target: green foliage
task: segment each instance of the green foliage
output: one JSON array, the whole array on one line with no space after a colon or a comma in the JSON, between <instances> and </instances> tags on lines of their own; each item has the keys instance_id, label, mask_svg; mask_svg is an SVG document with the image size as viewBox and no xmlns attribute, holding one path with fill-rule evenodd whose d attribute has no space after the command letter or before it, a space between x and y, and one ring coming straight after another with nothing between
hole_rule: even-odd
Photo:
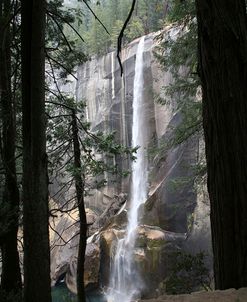
<instances>
[{"instance_id":1,"label":"green foliage","mask_svg":"<svg viewBox=\"0 0 247 302\"><path fill-rule=\"evenodd\" d=\"M188 1L173 1L171 9L166 22L173 24L173 28L164 39L163 33L157 38L161 41L155 51L155 56L165 71L169 71L173 77L173 81L168 85L164 87L161 95L156 96L157 103L168 104L172 102L174 111L179 111L182 117L181 123L174 130L175 134L169 142L169 146L175 146L182 143L190 137L202 130L202 111L200 97L200 83L197 71L197 26L195 16L195 5L194 0Z\"/></svg>"},{"instance_id":2,"label":"green foliage","mask_svg":"<svg viewBox=\"0 0 247 302\"><path fill-rule=\"evenodd\" d=\"M60 76L64 78L73 73L73 68L77 65L85 61L87 58L83 51L78 47L78 39L83 39L76 30L73 25L76 22L80 22L82 15L76 10L72 8L67 8L66 11L63 7L63 0L54 0L48 2L47 13L46 40L46 58L48 62L52 69L56 70L60 70ZM70 28L73 34L71 35L68 34L68 28Z\"/></svg>"},{"instance_id":3,"label":"green foliage","mask_svg":"<svg viewBox=\"0 0 247 302\"><path fill-rule=\"evenodd\" d=\"M205 265L205 258L206 256L204 252L200 252L194 255L179 251L170 255L172 265L170 274L165 281L166 291L169 294L180 294L191 293L192 291L204 289L205 290L211 290L210 286L211 280L209 272Z\"/></svg>"},{"instance_id":4,"label":"green foliage","mask_svg":"<svg viewBox=\"0 0 247 302\"><path fill-rule=\"evenodd\" d=\"M88 3L95 14L108 30L109 35L98 20L97 21L83 1L79 1L78 7L76 9L79 11L83 11L83 16L80 18L81 22L75 21L74 25L85 40L85 44L80 46L86 54L90 55L94 54L99 55L108 52L113 48L116 48L118 36L129 12L133 0L101 0L89 2ZM139 37L144 34L161 29L166 10L163 0L150 1L144 0L138 0L132 17L126 29L123 39L124 44L129 42L135 38ZM69 30L70 34L73 35L72 31Z\"/></svg>"},{"instance_id":5,"label":"green foliage","mask_svg":"<svg viewBox=\"0 0 247 302\"><path fill-rule=\"evenodd\" d=\"M142 22L139 18L135 17L134 17L130 23L126 31L126 36L128 40L129 42L137 37L142 36L144 33L144 27Z\"/></svg>"},{"instance_id":6,"label":"green foliage","mask_svg":"<svg viewBox=\"0 0 247 302\"><path fill-rule=\"evenodd\" d=\"M118 37L124 23L122 20L116 20L114 23L113 27L112 28L111 35L110 40L111 38L111 45L115 48L117 47Z\"/></svg>"},{"instance_id":7,"label":"green foliage","mask_svg":"<svg viewBox=\"0 0 247 302\"><path fill-rule=\"evenodd\" d=\"M64 183L60 184L68 189L73 181L78 175L82 175L85 182L85 194L89 194L90 190L104 186L109 180L108 175L128 176L129 172L124 170L116 164L116 157L119 156L123 158L132 157L132 154L136 152L136 148L127 148L116 142L115 137L115 133L105 133L101 131L97 131L91 132L89 123L85 120L84 113L86 108L84 102L77 102L66 95L62 95L62 99L58 106L52 95L50 99L51 104L47 105L47 113L50 118L48 122L47 140L48 142L49 168L49 173L53 178L57 178L61 181L65 179ZM73 147L72 114L75 110L78 129L78 134L81 152L80 156L81 162L81 169L75 168L73 153Z\"/></svg>"},{"instance_id":8,"label":"green foliage","mask_svg":"<svg viewBox=\"0 0 247 302\"><path fill-rule=\"evenodd\" d=\"M158 154L165 154L168 150L177 146L196 136L199 137L202 135L202 108L200 83L197 71L197 25L195 15L195 0L183 1L176 1L174 0L166 20L167 26L167 34L161 33L157 38L159 43L154 52L156 58L165 72L169 72L172 76L172 81L166 86L162 88L161 94L154 96L157 103L171 106L174 112L177 116L178 123L175 125L170 125L170 136L159 143L159 147L150 150L150 155L159 160ZM190 182L194 184L196 191L202 183L206 172L206 167L205 160L200 159L200 162L195 165L191 171L191 176L181 179L176 178L171 180L170 189L177 191L182 190L185 185ZM193 223L193 219L189 219L188 226L190 230Z\"/></svg>"},{"instance_id":9,"label":"green foliage","mask_svg":"<svg viewBox=\"0 0 247 302\"><path fill-rule=\"evenodd\" d=\"M202 130L202 108L201 104L202 103L190 101L192 102L184 103L181 107L181 111L180 109L181 115L182 116L181 123L175 128L174 129L174 135L169 142L170 145L175 146L176 146L182 143L194 135L201 132Z\"/></svg>"},{"instance_id":10,"label":"green foliage","mask_svg":"<svg viewBox=\"0 0 247 302\"><path fill-rule=\"evenodd\" d=\"M195 2L194 0L190 0L184 1L173 0L171 4L171 6L172 6L167 19L168 22L177 22L183 25L185 23L186 23L192 19L196 15Z\"/></svg>"}]
</instances>

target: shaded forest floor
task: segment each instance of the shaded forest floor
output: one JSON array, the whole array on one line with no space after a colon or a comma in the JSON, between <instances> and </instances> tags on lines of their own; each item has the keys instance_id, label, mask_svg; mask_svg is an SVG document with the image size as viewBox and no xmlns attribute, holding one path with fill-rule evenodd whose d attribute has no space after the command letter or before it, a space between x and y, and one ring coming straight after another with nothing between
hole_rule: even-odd
<instances>
[{"instance_id":1,"label":"shaded forest floor","mask_svg":"<svg viewBox=\"0 0 247 302\"><path fill-rule=\"evenodd\" d=\"M160 297L156 299L142 300L138 302L247 302L247 288L242 288L238 290L233 289L229 289L224 291L218 291L220 290L208 292L205 291L192 293L193 294L179 295L165 295Z\"/></svg>"}]
</instances>

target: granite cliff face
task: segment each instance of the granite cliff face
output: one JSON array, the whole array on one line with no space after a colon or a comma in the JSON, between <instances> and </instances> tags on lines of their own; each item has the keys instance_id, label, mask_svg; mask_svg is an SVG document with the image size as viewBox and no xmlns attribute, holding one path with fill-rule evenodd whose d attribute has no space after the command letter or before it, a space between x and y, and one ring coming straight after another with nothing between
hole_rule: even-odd
<instances>
[{"instance_id":1,"label":"granite cliff face","mask_svg":"<svg viewBox=\"0 0 247 302\"><path fill-rule=\"evenodd\" d=\"M166 150L161 146L174 134L174 130L181 121L181 112L175 111L176 105L176 100L172 100L165 105L161 105L155 102L156 96L164 93L162 88L172 82L171 73L162 71L152 52L157 42L155 38L156 34L150 34L145 37L144 64L144 81L143 104L145 108L146 128L149 140L148 164L149 178L149 196L142 210L142 225L138 232L139 236L138 245L135 253L142 272L146 272L145 281L153 291L166 276L166 252L170 249L184 249L192 253L202 250L211 252L209 218L209 206L204 187L197 191L194 187L193 167L197 162L202 149L199 143L199 137L193 137L180 145ZM84 64L78 67L77 75L78 81L64 87L64 91L75 93L78 100L83 100L87 103L86 112L86 118L92 124L92 130L116 131L116 140L127 146L131 145L133 82L135 70L135 56L139 39L136 39L122 50L121 54L124 73L121 78L119 65L116 58L116 52L112 52L102 57L93 58ZM116 238L123 234L126 223L127 202L120 212L114 211L108 221L104 220L104 226L93 239L89 250L95 249L100 260L98 267L98 284L108 286L109 267L115 244ZM119 196L124 195L128 202L130 177L114 179L111 175L106 175L108 186L96 191L86 201L87 207L93 210L99 215L105 211L111 202ZM115 161L122 170L128 169L132 166L130 161L122 161L120 157L115 157ZM74 246L73 251L65 261L70 268L77 251ZM170 28L163 34L175 37L180 29ZM178 186L173 185L178 179L185 180ZM52 255L52 264L57 258L55 251ZM56 263L56 275L59 270L59 263ZM56 279L54 271L52 276Z\"/></svg>"}]
</instances>

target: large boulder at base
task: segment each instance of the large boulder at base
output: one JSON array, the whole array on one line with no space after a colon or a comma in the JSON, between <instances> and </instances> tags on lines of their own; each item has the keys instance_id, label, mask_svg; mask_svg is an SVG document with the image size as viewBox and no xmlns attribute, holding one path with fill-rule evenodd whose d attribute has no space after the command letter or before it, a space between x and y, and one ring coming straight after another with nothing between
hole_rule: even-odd
<instances>
[{"instance_id":1,"label":"large boulder at base","mask_svg":"<svg viewBox=\"0 0 247 302\"><path fill-rule=\"evenodd\" d=\"M98 246L94 243L88 243L87 245L85 257L84 270L84 283L86 288L88 287L92 288L93 287L98 287L99 276L100 258L100 251ZM75 256L70 262L67 270L66 277L66 284L70 291L77 294L76 281L76 280L77 258Z\"/></svg>"},{"instance_id":2,"label":"large boulder at base","mask_svg":"<svg viewBox=\"0 0 247 302\"><path fill-rule=\"evenodd\" d=\"M50 223L51 260L51 273L52 287L65 276L68 287L72 292L76 292L76 271L79 236L78 210L76 209L69 213L63 213L55 217L51 218ZM99 217L92 209L86 208L87 221L89 226L89 234L94 233L87 239L87 246L85 258L85 273L84 277L85 285L90 288L99 286L100 253L104 260L104 255L100 251L99 247L100 243L99 238L103 236L97 236L99 228L105 225L126 225L126 211L124 210L116 215L115 215L120 209L125 201L125 194L120 194L119 196L115 196L108 205L104 212ZM110 235L105 232L106 226L102 228L102 234L105 234L105 240ZM57 206L53 201L52 208L56 208Z\"/></svg>"},{"instance_id":3,"label":"large boulder at base","mask_svg":"<svg viewBox=\"0 0 247 302\"><path fill-rule=\"evenodd\" d=\"M186 234L180 233L174 233L165 231L158 227L145 225L138 226L137 233L136 246L134 252L134 257L146 288L143 291L143 295L147 297L149 293L154 291L157 286L167 275L168 259L168 254L173 251L178 250L186 238ZM110 265L115 254L118 240L124 237L125 231L120 229L110 228L100 234L101 261L100 272L102 286L109 286L109 279Z\"/></svg>"},{"instance_id":4,"label":"large boulder at base","mask_svg":"<svg viewBox=\"0 0 247 302\"><path fill-rule=\"evenodd\" d=\"M125 231L123 230L119 230L111 228L108 228L100 233L100 251L101 255L100 276L100 282L103 287L109 285L110 269L112 258L112 251L116 249L116 246L118 239L123 238Z\"/></svg>"},{"instance_id":5,"label":"large boulder at base","mask_svg":"<svg viewBox=\"0 0 247 302\"><path fill-rule=\"evenodd\" d=\"M75 270L78 252L79 232L78 212L79 211L75 210L69 213L63 213L50 221L50 231L51 253L51 285L54 286L61 278L67 274L72 274L72 272L75 272L75 276L73 278L77 275ZM86 209L87 218L88 224L93 224L97 220L98 216L90 209ZM88 283L91 283L91 276L95 275L93 271L97 266L95 261L93 266L89 265L85 266L87 277ZM97 258L95 254L99 255L99 251L94 247L94 254L91 253L92 249L92 245L89 244L87 247L86 256L86 261L92 258Z\"/></svg>"},{"instance_id":6,"label":"large boulder at base","mask_svg":"<svg viewBox=\"0 0 247 302\"><path fill-rule=\"evenodd\" d=\"M78 211L74 211L69 214L64 213L50 220L50 234L51 256L51 284L53 287L61 277L66 274L69 264L71 260L77 252L79 226L76 222L78 219Z\"/></svg>"}]
</instances>

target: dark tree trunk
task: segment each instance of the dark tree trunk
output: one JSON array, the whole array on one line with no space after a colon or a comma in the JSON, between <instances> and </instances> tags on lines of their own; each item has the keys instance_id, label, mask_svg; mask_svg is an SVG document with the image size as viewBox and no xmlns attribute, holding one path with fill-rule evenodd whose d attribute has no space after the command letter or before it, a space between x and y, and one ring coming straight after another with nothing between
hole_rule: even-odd
<instances>
[{"instance_id":1,"label":"dark tree trunk","mask_svg":"<svg viewBox=\"0 0 247 302\"><path fill-rule=\"evenodd\" d=\"M87 225L86 214L84 204L84 176L82 172L80 145L79 140L78 133L78 129L75 110L72 114L72 124L73 140L74 162L75 173L74 178L75 178L76 194L78 206L80 223L79 224L80 229L79 240L79 244L77 266L77 286L78 302L86 302L85 292L84 285L84 267L85 255L87 240Z\"/></svg>"},{"instance_id":2,"label":"dark tree trunk","mask_svg":"<svg viewBox=\"0 0 247 302\"><path fill-rule=\"evenodd\" d=\"M47 166L46 143L45 90L45 16L46 0L21 0L22 28L21 38L22 46L22 74L23 130L23 209L24 241L24 302L51 302L50 276L50 252L49 248L48 209L48 187Z\"/></svg>"},{"instance_id":3,"label":"dark tree trunk","mask_svg":"<svg viewBox=\"0 0 247 302\"><path fill-rule=\"evenodd\" d=\"M17 183L15 155L16 135L14 113L14 109L12 101L11 82L11 66L10 43L10 26L6 21L11 15L11 8L9 0L5 0L0 8L0 23L1 27L0 40L0 87L2 131L2 157L4 170L5 182L4 188L3 203L7 209L7 216L6 221L7 229L1 241L2 263L1 288L7 292L18 292L22 288L21 277L19 262L19 254L17 248L17 238L19 214L19 192Z\"/></svg>"},{"instance_id":4,"label":"dark tree trunk","mask_svg":"<svg viewBox=\"0 0 247 302\"><path fill-rule=\"evenodd\" d=\"M247 40L245 0L216 0L196 0L197 10L199 42L199 70L202 83L203 97L203 115L208 173L208 188L211 205L211 219L215 276L215 284L217 289L236 288L247 286L247 150Z\"/></svg>"}]
</instances>

